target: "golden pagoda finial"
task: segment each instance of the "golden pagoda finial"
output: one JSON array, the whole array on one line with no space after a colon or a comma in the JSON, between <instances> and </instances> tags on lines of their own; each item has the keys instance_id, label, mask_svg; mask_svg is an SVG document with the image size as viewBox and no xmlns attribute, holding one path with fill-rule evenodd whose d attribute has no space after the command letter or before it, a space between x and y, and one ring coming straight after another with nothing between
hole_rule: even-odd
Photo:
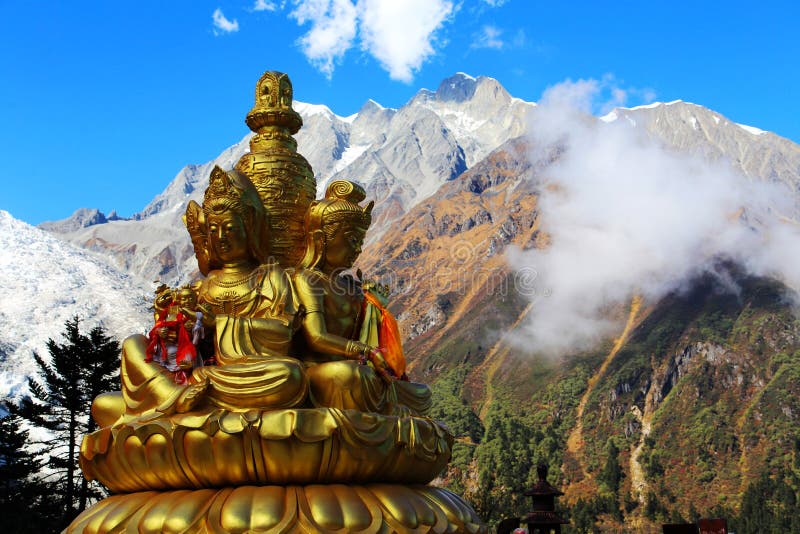
<instances>
[{"instance_id":1,"label":"golden pagoda finial","mask_svg":"<svg viewBox=\"0 0 800 534\"><path fill-rule=\"evenodd\" d=\"M257 82L255 96L255 104L246 117L246 122L249 128L256 134L251 141L251 149L254 153L275 144L284 144L292 150L296 150L296 142L291 135L298 132L303 123L302 118L292 107L293 91L291 82L287 74L274 71L266 71Z\"/></svg>"},{"instance_id":2,"label":"golden pagoda finial","mask_svg":"<svg viewBox=\"0 0 800 534\"><path fill-rule=\"evenodd\" d=\"M284 267L294 267L303 256L303 223L306 211L316 195L316 184L311 167L306 159L298 153L296 140L292 137L303 124L302 117L292 108L293 90L288 74L267 70L256 83L254 106L247 115L246 123L255 134L250 141L251 152L242 156L236 166L236 170L248 177L254 185L269 216L271 231L270 249L274 258Z\"/></svg>"}]
</instances>

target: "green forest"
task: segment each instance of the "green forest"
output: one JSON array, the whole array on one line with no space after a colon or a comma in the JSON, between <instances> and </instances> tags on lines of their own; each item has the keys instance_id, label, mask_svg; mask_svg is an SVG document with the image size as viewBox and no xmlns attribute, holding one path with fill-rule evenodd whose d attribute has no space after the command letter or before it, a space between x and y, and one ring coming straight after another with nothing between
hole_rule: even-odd
<instances>
[{"instance_id":1,"label":"green forest","mask_svg":"<svg viewBox=\"0 0 800 534\"><path fill-rule=\"evenodd\" d=\"M485 398L466 391L475 366L460 364L443 370L434 384L434 416L444 421L457 437L452 463L442 481L447 487L465 495L484 519L493 525L505 517L523 517L531 505L521 494L534 483L537 463L550 465L550 482L569 494L561 499L560 514L571 521L564 532L660 531L660 524L693 522L700 518L727 518L728 530L739 533L800 532L796 511L800 478L800 441L797 415L800 408L800 324L781 284L769 280L743 277L737 280L742 293L723 292L713 278L705 277L688 290L671 294L649 311L597 381L589 395L582 422L585 444L579 458L566 453L568 436L576 424L578 405L609 346L554 362L544 358L532 364L510 355L491 385L494 394L488 407L482 403ZM631 486L631 454L638 444L647 491L638 496ZM651 431L643 436L640 412L649 412ZM583 464L588 476L575 476L577 463ZM570 483L581 489L570 494ZM651 397L660 398L655 408Z\"/></svg>"}]
</instances>

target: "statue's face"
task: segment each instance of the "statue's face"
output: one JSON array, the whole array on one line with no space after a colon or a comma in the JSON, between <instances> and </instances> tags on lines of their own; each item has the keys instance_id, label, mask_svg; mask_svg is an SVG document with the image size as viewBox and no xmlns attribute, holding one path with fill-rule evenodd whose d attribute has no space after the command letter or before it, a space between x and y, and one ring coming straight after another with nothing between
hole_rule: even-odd
<instances>
[{"instance_id":1,"label":"statue's face","mask_svg":"<svg viewBox=\"0 0 800 534\"><path fill-rule=\"evenodd\" d=\"M365 230L342 225L335 234L333 239L326 242L326 256L325 260L329 267L333 269L350 269L361 252L365 234Z\"/></svg>"},{"instance_id":2,"label":"statue's face","mask_svg":"<svg viewBox=\"0 0 800 534\"><path fill-rule=\"evenodd\" d=\"M249 255L246 230L240 217L229 210L218 214L213 212L207 216L209 252L223 263L233 262L248 259Z\"/></svg>"},{"instance_id":3,"label":"statue's face","mask_svg":"<svg viewBox=\"0 0 800 534\"><path fill-rule=\"evenodd\" d=\"M167 290L160 293L158 293L155 299L155 305L163 309L167 307L172 301L174 297L174 292Z\"/></svg>"},{"instance_id":4,"label":"statue's face","mask_svg":"<svg viewBox=\"0 0 800 534\"><path fill-rule=\"evenodd\" d=\"M196 303L196 296L193 291L181 290L178 295L178 302L179 306L184 307L191 309L195 307Z\"/></svg>"}]
</instances>

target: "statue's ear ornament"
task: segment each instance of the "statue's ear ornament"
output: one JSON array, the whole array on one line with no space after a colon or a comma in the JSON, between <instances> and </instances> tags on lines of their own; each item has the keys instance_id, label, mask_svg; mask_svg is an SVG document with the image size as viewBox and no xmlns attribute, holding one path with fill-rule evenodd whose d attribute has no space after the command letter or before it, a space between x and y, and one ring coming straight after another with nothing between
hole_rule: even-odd
<instances>
[{"instance_id":1,"label":"statue's ear ornament","mask_svg":"<svg viewBox=\"0 0 800 534\"><path fill-rule=\"evenodd\" d=\"M192 199L188 204L182 219L190 235L198 265L199 270L204 276L208 273L210 269L206 244L207 231L206 228L205 214L199 204Z\"/></svg>"}]
</instances>

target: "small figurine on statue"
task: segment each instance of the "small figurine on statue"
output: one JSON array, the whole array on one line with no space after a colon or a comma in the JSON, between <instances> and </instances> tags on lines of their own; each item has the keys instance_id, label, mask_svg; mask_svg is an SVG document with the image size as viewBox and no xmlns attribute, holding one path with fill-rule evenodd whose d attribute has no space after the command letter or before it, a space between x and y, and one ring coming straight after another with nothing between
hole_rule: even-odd
<instances>
[{"instance_id":1,"label":"small figurine on statue","mask_svg":"<svg viewBox=\"0 0 800 534\"><path fill-rule=\"evenodd\" d=\"M162 284L156 290L154 305L155 324L149 333L145 361L157 363L172 373L177 384L184 384L193 368L204 366L203 357L198 354L198 346L205 337L201 311L197 310L197 292L195 287L189 286L174 289Z\"/></svg>"}]
</instances>

